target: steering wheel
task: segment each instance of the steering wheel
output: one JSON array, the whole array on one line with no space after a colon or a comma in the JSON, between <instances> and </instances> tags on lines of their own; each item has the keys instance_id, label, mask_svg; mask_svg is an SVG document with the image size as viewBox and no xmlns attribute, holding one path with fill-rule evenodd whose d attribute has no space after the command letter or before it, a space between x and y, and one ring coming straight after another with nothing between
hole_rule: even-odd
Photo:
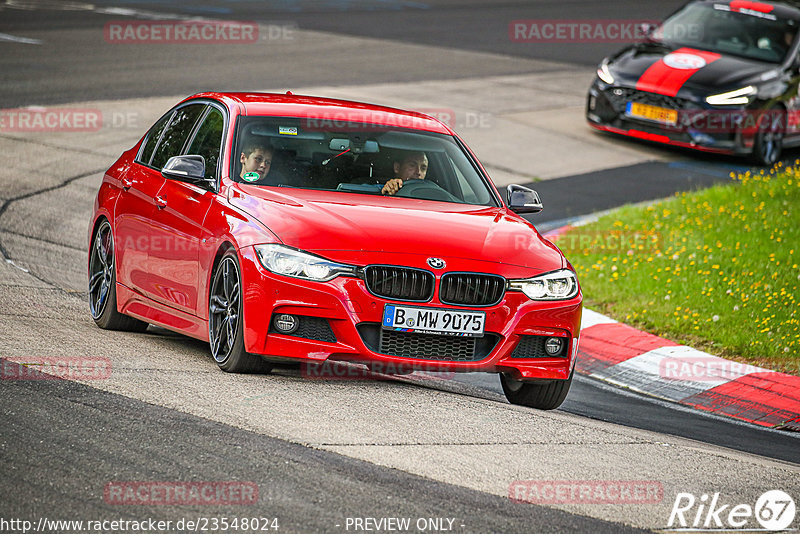
<instances>
[{"instance_id":1,"label":"steering wheel","mask_svg":"<svg viewBox=\"0 0 800 534\"><path fill-rule=\"evenodd\" d=\"M434 182L429 180L414 179L404 180L402 187L394 196L402 197L432 200L456 202L460 202L459 199L446 190L442 188Z\"/></svg>"}]
</instances>

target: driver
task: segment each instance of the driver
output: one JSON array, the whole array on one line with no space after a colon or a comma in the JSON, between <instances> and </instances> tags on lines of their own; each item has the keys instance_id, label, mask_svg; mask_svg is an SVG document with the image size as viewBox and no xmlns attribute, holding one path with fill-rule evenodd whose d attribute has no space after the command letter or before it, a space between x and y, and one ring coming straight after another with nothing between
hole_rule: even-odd
<instances>
[{"instance_id":1,"label":"driver","mask_svg":"<svg viewBox=\"0 0 800 534\"><path fill-rule=\"evenodd\" d=\"M412 179L424 180L428 169L428 159L425 153L421 152L408 152L402 160L395 160L393 164L394 173L395 177L387 181L380 192L385 195L395 195L403 186L404 181Z\"/></svg>"}]
</instances>

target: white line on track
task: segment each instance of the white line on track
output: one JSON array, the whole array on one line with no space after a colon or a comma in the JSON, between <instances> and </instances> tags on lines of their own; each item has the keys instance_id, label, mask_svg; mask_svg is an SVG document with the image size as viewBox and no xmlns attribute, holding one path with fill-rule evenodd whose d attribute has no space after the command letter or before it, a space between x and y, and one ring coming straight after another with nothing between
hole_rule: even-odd
<instances>
[{"instance_id":1,"label":"white line on track","mask_svg":"<svg viewBox=\"0 0 800 534\"><path fill-rule=\"evenodd\" d=\"M92 4L70 3L55 3L50 1L32 0L25 1L10 1L0 7L28 10L43 9L50 10L93 11L99 14L150 20L174 20L209 21L216 20L205 17L167 13L115 7L98 7ZM0 32L0 42L12 42L37 45L43 44L42 40L16 36Z\"/></svg>"},{"instance_id":2,"label":"white line on track","mask_svg":"<svg viewBox=\"0 0 800 534\"><path fill-rule=\"evenodd\" d=\"M98 14L152 20L178 20L209 21L218 20L196 15L168 13L121 7L107 7L99 6L89 3L63 2L48 0L7 0L5 4L0 5L0 9L5 8L24 10L48 10L71 11L92 11Z\"/></svg>"},{"instance_id":3,"label":"white line on track","mask_svg":"<svg viewBox=\"0 0 800 534\"><path fill-rule=\"evenodd\" d=\"M91 10L95 8L94 4L78 2L71 2L63 0L6 0L1 7L24 10L46 9L59 10Z\"/></svg>"},{"instance_id":4,"label":"white line on track","mask_svg":"<svg viewBox=\"0 0 800 534\"><path fill-rule=\"evenodd\" d=\"M39 45L43 43L43 41L36 39L15 36L10 34L0 33L0 42L14 42L18 43L27 44Z\"/></svg>"}]
</instances>

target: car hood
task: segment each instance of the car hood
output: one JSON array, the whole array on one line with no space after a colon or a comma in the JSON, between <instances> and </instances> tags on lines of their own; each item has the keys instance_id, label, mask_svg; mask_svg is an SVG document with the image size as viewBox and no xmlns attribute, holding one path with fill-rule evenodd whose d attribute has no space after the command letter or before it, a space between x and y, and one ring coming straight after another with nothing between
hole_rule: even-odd
<instances>
[{"instance_id":1,"label":"car hood","mask_svg":"<svg viewBox=\"0 0 800 534\"><path fill-rule=\"evenodd\" d=\"M660 94L679 95L682 91L705 95L732 89L761 81L775 72L780 65L686 48L673 49L654 43L642 43L626 48L609 62L609 67L618 84ZM681 68L668 67L669 64L676 65L667 56L674 58L677 54L694 59L699 58L695 64L683 64Z\"/></svg>"},{"instance_id":2,"label":"car hood","mask_svg":"<svg viewBox=\"0 0 800 534\"><path fill-rule=\"evenodd\" d=\"M294 189L285 190L238 184L230 197L230 202L259 220L286 245L317 253L336 261L375 262L374 253L384 253L387 258L402 255L430 256L509 264L542 272L559 269L567 265L556 246L542 238L531 224L503 208L476 206L393 197Z\"/></svg>"}]
</instances>

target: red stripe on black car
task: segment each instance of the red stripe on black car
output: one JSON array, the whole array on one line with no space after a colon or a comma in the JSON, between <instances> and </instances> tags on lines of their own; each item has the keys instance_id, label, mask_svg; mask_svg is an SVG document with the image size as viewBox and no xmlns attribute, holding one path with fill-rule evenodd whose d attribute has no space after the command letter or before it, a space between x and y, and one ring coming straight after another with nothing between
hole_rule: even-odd
<instances>
[{"instance_id":1,"label":"red stripe on black car","mask_svg":"<svg viewBox=\"0 0 800 534\"><path fill-rule=\"evenodd\" d=\"M774 6L765 3L757 2L749 0L733 0L730 4L730 8L735 11L748 10L764 13L768 13L773 12Z\"/></svg>"},{"instance_id":2,"label":"red stripe on black car","mask_svg":"<svg viewBox=\"0 0 800 534\"><path fill-rule=\"evenodd\" d=\"M638 80L636 90L651 92L668 96L675 96L692 75L702 68L678 68L670 67L662 58L647 69ZM689 54L701 57L705 62L704 66L713 62L720 58L719 54L688 48L681 48L670 54Z\"/></svg>"}]
</instances>

